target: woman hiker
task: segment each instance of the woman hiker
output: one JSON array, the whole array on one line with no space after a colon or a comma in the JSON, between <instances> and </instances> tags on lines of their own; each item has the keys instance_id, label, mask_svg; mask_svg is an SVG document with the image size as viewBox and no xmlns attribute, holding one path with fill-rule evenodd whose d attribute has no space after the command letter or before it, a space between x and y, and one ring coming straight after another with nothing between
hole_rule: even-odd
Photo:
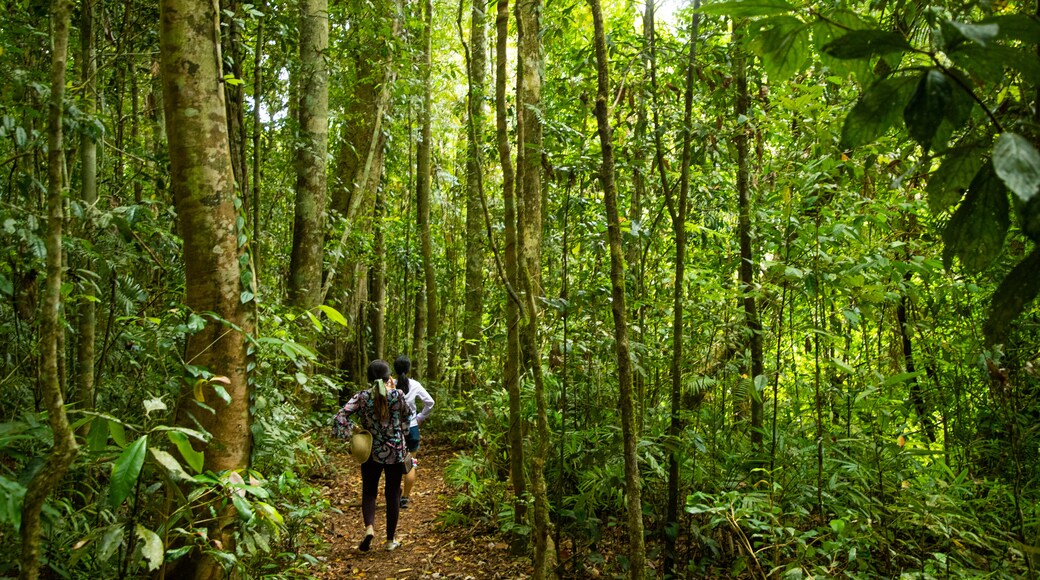
<instances>
[{"instance_id":1,"label":"woman hiker","mask_svg":"<svg viewBox=\"0 0 1040 580\"><path fill-rule=\"evenodd\" d=\"M397 388L404 393L406 402L411 414L410 423L406 438L406 447L413 457L418 449L420 442L420 434L419 427L431 413L435 403L433 399L422 385L417 381L408 377L406 373L410 372L411 360L402 353L394 360L394 369L397 374ZM400 506L403 510L409 507L409 496L417 478L416 469L414 468L404 475L404 487ZM421 400L423 404L422 411L417 413L416 398Z\"/></svg>"},{"instance_id":2,"label":"woman hiker","mask_svg":"<svg viewBox=\"0 0 1040 580\"><path fill-rule=\"evenodd\" d=\"M350 434L349 417L353 415L358 423L372 434L371 456L361 465L362 483L362 513L366 528L364 536L358 547L362 551L368 551L374 536L374 524L379 478L385 473L384 494L386 505L386 550L395 550L400 544L394 539L399 517L402 479L406 452L405 437L409 430L410 412L403 393L394 387L389 365L384 360L373 360L367 368L368 380L373 386L354 395L337 414L335 422Z\"/></svg>"}]
</instances>

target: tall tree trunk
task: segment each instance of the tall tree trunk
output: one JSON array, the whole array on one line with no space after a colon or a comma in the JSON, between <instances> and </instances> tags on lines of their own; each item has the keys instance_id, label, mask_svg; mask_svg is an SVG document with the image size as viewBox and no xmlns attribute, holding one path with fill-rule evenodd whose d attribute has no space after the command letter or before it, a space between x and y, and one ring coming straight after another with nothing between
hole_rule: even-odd
<instances>
[{"instance_id":1,"label":"tall tree trunk","mask_svg":"<svg viewBox=\"0 0 1040 580\"><path fill-rule=\"evenodd\" d=\"M225 13L227 29L227 34L224 38L223 50L229 58L225 58L225 74L230 74L237 82L225 83L227 95L227 116L232 165L242 203L243 214L249 216L251 203L249 196L249 177L247 159L247 138L245 128L245 110L244 99L245 95L244 74L244 56L242 48L242 30L240 24L243 17L241 0L228 0Z\"/></svg>"},{"instance_id":2,"label":"tall tree trunk","mask_svg":"<svg viewBox=\"0 0 1040 580\"><path fill-rule=\"evenodd\" d=\"M518 216L518 248L520 284L524 294L526 315L521 337L521 352L534 381L536 416L535 442L531 468L531 480L534 499L534 578L545 578L553 566L550 560L552 552L549 548L549 509L544 470L548 455L549 435L545 394L538 335L539 314L538 300L541 295L542 200L542 171L543 131L540 117L543 59L541 37L542 0L520 0L517 4L518 52L518 177L520 205Z\"/></svg>"},{"instance_id":3,"label":"tall tree trunk","mask_svg":"<svg viewBox=\"0 0 1040 580\"><path fill-rule=\"evenodd\" d=\"M609 67L602 11L599 0L589 0L594 22L594 39L597 67L598 86L595 109L603 159L599 176L603 187L611 262L612 312L614 321L625 469L625 487L627 499L627 530L629 537L630 578L634 580L644 578L645 556L635 413L635 403L632 391L632 376L628 337L624 266L621 244L620 220L614 178L614 157L608 107L610 97L609 82Z\"/></svg>"},{"instance_id":4,"label":"tall tree trunk","mask_svg":"<svg viewBox=\"0 0 1040 580\"><path fill-rule=\"evenodd\" d=\"M95 380L96 306L94 301L88 298L80 302L77 330L77 353L76 398L82 410L93 410L95 401ZM84 0L81 10L81 80L85 97L83 103L84 115L91 117L97 114L96 80L97 58L94 40L94 9L93 0ZM81 185L80 198L85 206L93 206L97 200L97 143L89 133L83 132L80 138L80 177ZM86 220L81 234L89 240L93 234L90 221ZM96 284L90 280L89 287L82 290L83 296L94 297ZM89 259L83 267L87 270L93 270L93 262Z\"/></svg>"},{"instance_id":5,"label":"tall tree trunk","mask_svg":"<svg viewBox=\"0 0 1040 580\"><path fill-rule=\"evenodd\" d=\"M262 59L265 45L264 30L265 15L258 18L255 36L254 61L253 109L252 114L253 119L252 146L253 165L252 170L253 176L250 202L246 216L247 223L251 224L253 243L251 247L254 263L254 270L258 275L262 271L259 239L260 229L261 170L262 162L261 138L263 130L263 123L261 119L261 103L263 96L263 78ZM261 0L257 8L261 13L266 13L265 1Z\"/></svg>"},{"instance_id":6,"label":"tall tree trunk","mask_svg":"<svg viewBox=\"0 0 1040 580\"><path fill-rule=\"evenodd\" d=\"M417 152L417 207L425 285L426 311L426 360L420 372L426 381L435 382L439 379L438 342L439 326L440 322L437 301L437 285L434 267L430 217L432 174L432 128L431 119L432 97L432 24L433 0L424 0L424 23L422 35L422 63L421 68L422 88L421 136Z\"/></svg>"},{"instance_id":7,"label":"tall tree trunk","mask_svg":"<svg viewBox=\"0 0 1040 580\"><path fill-rule=\"evenodd\" d=\"M385 21L389 19L394 42L401 37L402 8L399 2L380 4L377 12L372 12L372 6L363 2L350 2L350 21L357 26L351 45L356 81L352 86L343 120L342 136L335 157L335 167L330 188L330 208L344 220L342 233L337 248L344 249L355 229L367 234L374 225L368 217L374 209L384 161L385 137L382 129L396 79L395 62L391 57L380 56L390 39L384 37ZM334 363L342 368L363 370L363 360L372 347L364 343L357 329L364 327L368 312L363 308L368 295L369 264L360 262L340 264L337 256L345 252L335 252L330 261L322 291L323 300L340 309L354 330L348 330L336 338Z\"/></svg>"},{"instance_id":8,"label":"tall tree trunk","mask_svg":"<svg viewBox=\"0 0 1040 580\"><path fill-rule=\"evenodd\" d=\"M54 442L43 468L37 471L27 488L22 507L21 536L21 562L20 579L34 580L39 577L40 560L41 510L46 499L60 483L76 455L77 447L65 410L59 375L59 357L63 355L58 349L58 336L61 323L59 317L61 302L62 272L63 179L64 147L62 126L66 63L71 16L69 0L53 0L51 7L51 39L50 96L48 123L48 173L46 255L47 276L44 291L41 327L41 378L42 396Z\"/></svg>"},{"instance_id":9,"label":"tall tree trunk","mask_svg":"<svg viewBox=\"0 0 1040 580\"><path fill-rule=\"evenodd\" d=\"M469 148L467 158L466 241L465 311L463 329L462 359L467 368L467 387L473 386L476 376L475 368L481 342L484 292L484 247L482 241L483 157L482 152L485 117L485 82L487 65L486 0L473 0L471 13L470 52L468 67L469 95Z\"/></svg>"},{"instance_id":10,"label":"tall tree trunk","mask_svg":"<svg viewBox=\"0 0 1040 580\"><path fill-rule=\"evenodd\" d=\"M694 0L694 11L691 24L685 86L679 197L674 214L673 227L676 251L673 297L673 349L670 369L671 385L670 417L668 434L673 452L669 454L668 499L666 516L664 578L674 577L674 566L676 553L675 544L679 528L679 459L681 424L682 369L684 352L683 319L685 260L686 256L686 225L689 191L689 181L692 141L692 110L699 14L699 0Z\"/></svg>"},{"instance_id":11,"label":"tall tree trunk","mask_svg":"<svg viewBox=\"0 0 1040 580\"><path fill-rule=\"evenodd\" d=\"M496 66L495 89L496 117L496 139L502 173L505 248L504 246L506 279L511 287L519 288L517 245L517 228L515 194L515 178L510 150L507 117L506 88L508 77L508 34L509 0L499 0L496 18ZM519 375L521 311L518 301L506 299L507 342L503 374L509 400L509 423L510 473L514 496L514 523L518 526L526 524L527 515L525 497L527 492L523 438L523 427L525 420L521 412L522 406ZM513 551L519 553L526 552L526 537L516 533L513 538Z\"/></svg>"},{"instance_id":12,"label":"tall tree trunk","mask_svg":"<svg viewBox=\"0 0 1040 580\"><path fill-rule=\"evenodd\" d=\"M758 377L764 374L764 360L762 330L755 294L755 260L752 249L751 228L751 214L749 184L749 127L747 122L750 99L747 86L747 70L746 57L737 42L736 55L734 59L734 74L736 82L735 118L739 119L734 139L737 152L737 165L736 184L738 196L738 233L740 249L739 284L746 324L749 334L749 346L751 362L751 389L757 389ZM763 444L763 402L761 394L751 393L751 428L750 439L755 450L761 452ZM738 24L734 22L734 37L741 37Z\"/></svg>"},{"instance_id":13,"label":"tall tree trunk","mask_svg":"<svg viewBox=\"0 0 1040 580\"><path fill-rule=\"evenodd\" d=\"M328 139L328 88L325 52L328 46L328 0L300 0L300 15L301 101L299 105L300 143L296 151L295 166L297 176L294 226L289 285L289 303L299 309L313 309L321 303L322 268L324 236L323 222L326 187L326 158Z\"/></svg>"},{"instance_id":14,"label":"tall tree trunk","mask_svg":"<svg viewBox=\"0 0 1040 580\"><path fill-rule=\"evenodd\" d=\"M932 416L924 399L921 385L915 373L916 371L911 334L911 328L908 318L908 309L909 299L904 291L899 301L896 312L900 334L902 351L906 372L913 375L908 382L910 398L912 404L927 438L933 444L936 440L935 426ZM904 284L909 284L913 276L912 271L908 271L903 276Z\"/></svg>"},{"instance_id":15,"label":"tall tree trunk","mask_svg":"<svg viewBox=\"0 0 1040 580\"><path fill-rule=\"evenodd\" d=\"M242 252L237 243L234 177L231 164L221 70L218 6L207 0L162 0L160 4L160 50L173 192L178 218L178 230L183 237L187 307L209 319L204 329L186 339L185 362L207 369L220 379L185 381L178 404L176 424L208 431L212 438L205 444L195 443L205 454L204 468L215 472L249 467L252 440L247 377L246 336L235 328L247 328L248 308L239 298L243 290L239 258ZM234 548L233 514L221 513L211 524L209 539L221 541L226 551ZM220 564L208 556L196 554L190 565L190 574L196 578L223 578ZM215 382L223 383L228 403L212 388ZM197 391L203 400L196 401Z\"/></svg>"},{"instance_id":16,"label":"tall tree trunk","mask_svg":"<svg viewBox=\"0 0 1040 580\"><path fill-rule=\"evenodd\" d=\"M386 276L386 247L384 234L383 217L386 212L383 190L378 190L373 214L374 230L373 264L370 271L369 306L370 310L369 325L371 332L371 358L378 359L383 359L385 350Z\"/></svg>"}]
</instances>

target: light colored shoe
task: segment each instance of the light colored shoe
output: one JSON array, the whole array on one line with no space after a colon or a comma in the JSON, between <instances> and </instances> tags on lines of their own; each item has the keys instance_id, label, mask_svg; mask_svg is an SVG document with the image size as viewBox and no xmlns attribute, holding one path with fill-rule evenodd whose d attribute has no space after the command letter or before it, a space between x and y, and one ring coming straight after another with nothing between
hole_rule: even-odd
<instances>
[{"instance_id":1,"label":"light colored shoe","mask_svg":"<svg viewBox=\"0 0 1040 580\"><path fill-rule=\"evenodd\" d=\"M396 549L400 546L400 543L396 541L387 541L385 545L385 546L386 551L392 551Z\"/></svg>"}]
</instances>

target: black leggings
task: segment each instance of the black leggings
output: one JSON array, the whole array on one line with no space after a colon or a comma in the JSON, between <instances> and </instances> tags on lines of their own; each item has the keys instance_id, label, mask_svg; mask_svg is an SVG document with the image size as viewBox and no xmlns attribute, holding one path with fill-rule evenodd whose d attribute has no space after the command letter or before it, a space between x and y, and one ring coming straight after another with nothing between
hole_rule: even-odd
<instances>
[{"instance_id":1,"label":"black leggings","mask_svg":"<svg viewBox=\"0 0 1040 580\"><path fill-rule=\"evenodd\" d=\"M379 463L370 459L361 465L362 479L362 509L365 526L374 526L377 493L380 476L385 470L386 476L384 494L386 502L386 535L388 542L394 539L400 511L401 483L403 475L403 463L385 464Z\"/></svg>"}]
</instances>

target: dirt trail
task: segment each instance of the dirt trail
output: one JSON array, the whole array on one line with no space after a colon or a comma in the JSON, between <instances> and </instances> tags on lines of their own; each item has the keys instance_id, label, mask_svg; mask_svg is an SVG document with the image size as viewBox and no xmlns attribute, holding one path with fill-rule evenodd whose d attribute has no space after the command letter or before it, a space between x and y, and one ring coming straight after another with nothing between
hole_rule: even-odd
<instances>
[{"instance_id":1,"label":"dirt trail","mask_svg":"<svg viewBox=\"0 0 1040 580\"><path fill-rule=\"evenodd\" d=\"M455 452L432 437L424 437L422 449L416 455L419 461L419 479L411 494L409 509L402 510L396 538L402 545L396 550L389 553L382 548L385 537L385 507L382 495L382 480L377 501L376 536L370 551L361 553L357 548L364 532L360 504L361 477L359 467L348 454L330 452L330 479L324 482L325 492L332 506L343 513L329 513L322 533L329 550L322 558L327 567L317 577L326 579L363 578L387 580L431 579L519 579L529 577L530 565L528 560L515 558L510 555L507 544L500 538L482 535L471 529L439 526L437 516L444 511L452 494L443 481L444 468Z\"/></svg>"}]
</instances>

